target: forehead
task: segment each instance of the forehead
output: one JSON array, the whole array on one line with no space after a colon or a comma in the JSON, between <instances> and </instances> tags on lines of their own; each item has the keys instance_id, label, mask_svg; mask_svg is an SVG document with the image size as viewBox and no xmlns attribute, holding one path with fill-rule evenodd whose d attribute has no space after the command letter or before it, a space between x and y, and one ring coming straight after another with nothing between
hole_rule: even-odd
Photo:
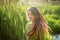
<instances>
[{"instance_id":1,"label":"forehead","mask_svg":"<svg viewBox=\"0 0 60 40\"><path fill-rule=\"evenodd\" d=\"M31 11L27 11L28 14L32 14L32 12Z\"/></svg>"}]
</instances>

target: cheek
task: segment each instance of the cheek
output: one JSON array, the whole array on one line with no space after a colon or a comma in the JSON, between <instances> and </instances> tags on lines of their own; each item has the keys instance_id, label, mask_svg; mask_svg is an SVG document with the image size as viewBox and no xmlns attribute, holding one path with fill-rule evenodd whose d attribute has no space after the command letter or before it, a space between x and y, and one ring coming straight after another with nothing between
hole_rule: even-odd
<instances>
[{"instance_id":1,"label":"cheek","mask_svg":"<svg viewBox=\"0 0 60 40\"><path fill-rule=\"evenodd\" d=\"M35 19L34 16L30 16L32 17L29 19L34 20Z\"/></svg>"},{"instance_id":2,"label":"cheek","mask_svg":"<svg viewBox=\"0 0 60 40\"><path fill-rule=\"evenodd\" d=\"M33 19L35 17L32 15L30 15L30 18Z\"/></svg>"},{"instance_id":3,"label":"cheek","mask_svg":"<svg viewBox=\"0 0 60 40\"><path fill-rule=\"evenodd\" d=\"M34 18L34 15L33 14L29 15L32 17L30 18Z\"/></svg>"},{"instance_id":4,"label":"cheek","mask_svg":"<svg viewBox=\"0 0 60 40\"><path fill-rule=\"evenodd\" d=\"M28 14L29 19L30 18L32 18L34 17L30 14Z\"/></svg>"},{"instance_id":5,"label":"cheek","mask_svg":"<svg viewBox=\"0 0 60 40\"><path fill-rule=\"evenodd\" d=\"M28 16L30 20L33 20L34 18L32 15L30 16Z\"/></svg>"}]
</instances>

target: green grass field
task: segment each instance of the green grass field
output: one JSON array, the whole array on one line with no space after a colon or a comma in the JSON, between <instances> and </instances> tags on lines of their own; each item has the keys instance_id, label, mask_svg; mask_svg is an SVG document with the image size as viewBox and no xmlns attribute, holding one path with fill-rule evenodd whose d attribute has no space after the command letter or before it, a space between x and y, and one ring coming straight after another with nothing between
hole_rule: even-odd
<instances>
[{"instance_id":1,"label":"green grass field","mask_svg":"<svg viewBox=\"0 0 60 40\"><path fill-rule=\"evenodd\" d=\"M23 5L19 6L16 6L16 7L12 5L12 6L7 7L5 6L0 6L0 39L3 40L24 40L25 38L25 27L27 22L26 17L26 11L28 7L26 6L21 6ZM60 32L60 6L55 6L51 5L49 6L40 6L36 7L40 10L38 11L41 11L41 13L44 17L46 20L48 25L52 28L54 34L55 32L56 34L60 33L59 30Z\"/></svg>"}]
</instances>

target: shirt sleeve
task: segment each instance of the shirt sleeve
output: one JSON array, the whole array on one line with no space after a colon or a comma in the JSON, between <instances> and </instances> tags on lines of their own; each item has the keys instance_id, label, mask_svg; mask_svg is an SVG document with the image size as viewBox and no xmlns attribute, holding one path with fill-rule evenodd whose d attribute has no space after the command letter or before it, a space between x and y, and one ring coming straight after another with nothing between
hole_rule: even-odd
<instances>
[{"instance_id":1,"label":"shirt sleeve","mask_svg":"<svg viewBox=\"0 0 60 40\"><path fill-rule=\"evenodd\" d=\"M25 28L25 32L29 30L30 28L31 23L27 23Z\"/></svg>"},{"instance_id":2,"label":"shirt sleeve","mask_svg":"<svg viewBox=\"0 0 60 40\"><path fill-rule=\"evenodd\" d=\"M25 32L30 32L28 31L32 30L33 26L32 28L31 23L32 22L27 23L25 28Z\"/></svg>"}]
</instances>

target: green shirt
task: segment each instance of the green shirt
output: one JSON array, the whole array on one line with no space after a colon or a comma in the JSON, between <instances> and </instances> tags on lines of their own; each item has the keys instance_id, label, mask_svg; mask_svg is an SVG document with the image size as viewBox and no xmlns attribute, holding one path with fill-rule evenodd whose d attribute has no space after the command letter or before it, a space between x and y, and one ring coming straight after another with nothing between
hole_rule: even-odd
<instances>
[{"instance_id":1,"label":"green shirt","mask_svg":"<svg viewBox=\"0 0 60 40\"><path fill-rule=\"evenodd\" d=\"M50 36L49 32L44 32L43 28L40 26L38 26L35 32L32 36L30 36L29 40L52 40L51 35ZM32 23L28 23L25 29L25 31L28 31L32 29L31 24Z\"/></svg>"}]
</instances>

